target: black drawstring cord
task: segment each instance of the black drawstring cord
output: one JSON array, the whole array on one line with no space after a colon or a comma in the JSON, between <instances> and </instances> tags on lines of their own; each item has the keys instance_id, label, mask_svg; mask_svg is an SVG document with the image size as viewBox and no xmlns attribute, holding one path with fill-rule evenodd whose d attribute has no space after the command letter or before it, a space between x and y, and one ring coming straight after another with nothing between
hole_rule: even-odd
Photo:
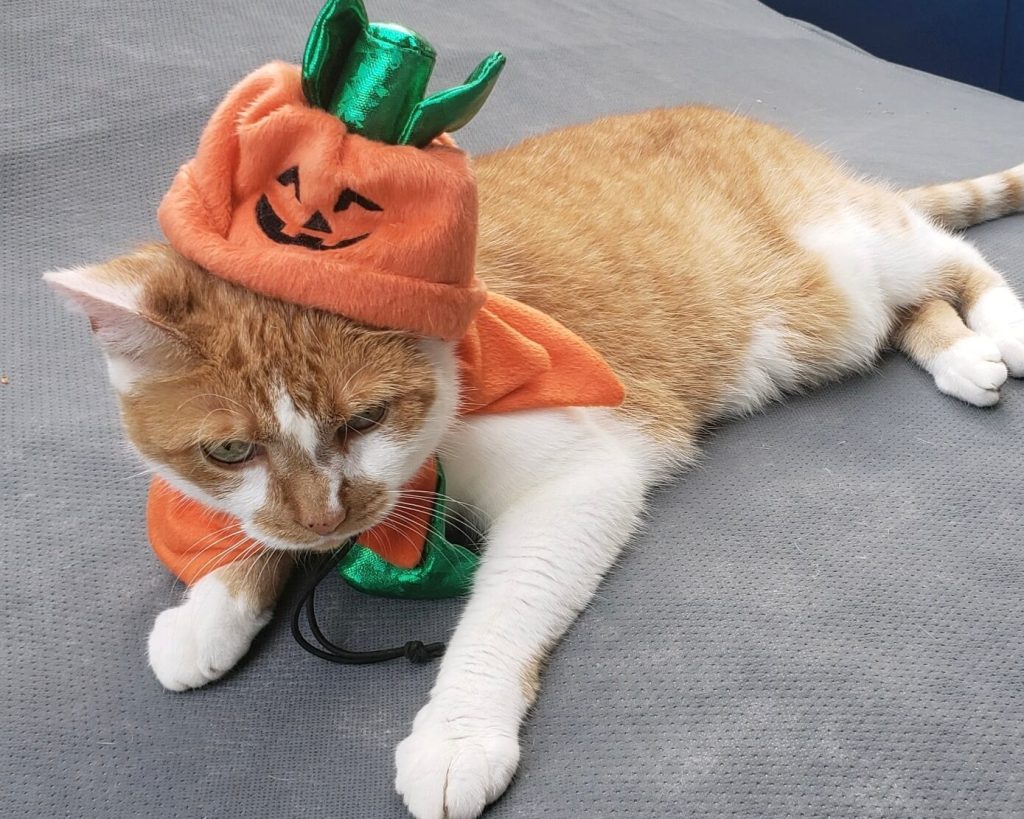
<instances>
[{"instance_id":1,"label":"black drawstring cord","mask_svg":"<svg viewBox=\"0 0 1024 819\"><path fill-rule=\"evenodd\" d=\"M315 611L315 596L316 588L347 554L354 544L354 540L349 540L336 550L327 555L311 576L301 593L292 613L291 626L293 637L305 650L323 659L340 664L370 664L405 657L413 663L424 663L443 655L446 645L442 642L425 644L420 641L409 641L404 646L374 651L352 651L334 643L324 635L318 623ZM320 645L315 645L307 640L301 629L301 617L304 609L310 632Z\"/></svg>"}]
</instances>

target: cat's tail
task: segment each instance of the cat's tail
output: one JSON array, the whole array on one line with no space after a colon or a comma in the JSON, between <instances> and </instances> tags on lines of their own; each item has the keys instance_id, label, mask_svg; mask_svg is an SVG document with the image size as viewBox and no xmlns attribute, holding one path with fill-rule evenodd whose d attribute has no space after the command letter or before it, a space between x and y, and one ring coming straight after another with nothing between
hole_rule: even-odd
<instances>
[{"instance_id":1,"label":"cat's tail","mask_svg":"<svg viewBox=\"0 0 1024 819\"><path fill-rule=\"evenodd\" d=\"M1008 170L971 179L904 190L901 196L919 211L944 227L951 229L961 229L1020 211L1024 208L1024 163Z\"/></svg>"}]
</instances>

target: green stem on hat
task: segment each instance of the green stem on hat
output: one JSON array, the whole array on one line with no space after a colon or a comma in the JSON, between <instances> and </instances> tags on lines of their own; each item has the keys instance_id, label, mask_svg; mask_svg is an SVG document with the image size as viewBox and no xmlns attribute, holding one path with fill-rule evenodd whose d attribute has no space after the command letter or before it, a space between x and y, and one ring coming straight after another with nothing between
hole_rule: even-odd
<instances>
[{"instance_id":1,"label":"green stem on hat","mask_svg":"<svg viewBox=\"0 0 1024 819\"><path fill-rule=\"evenodd\" d=\"M422 148L441 133L461 128L477 113L493 88L505 61L500 53L494 52L478 66L463 85L423 98L437 54L426 40L414 32L394 24L369 23L361 0L329 0L316 19L305 49L302 71L303 91L309 103L337 115L353 131L371 139L391 144L410 144Z\"/></svg>"},{"instance_id":2,"label":"green stem on hat","mask_svg":"<svg viewBox=\"0 0 1024 819\"><path fill-rule=\"evenodd\" d=\"M428 43L413 32L398 26L370 24L356 39L346 63L346 71L327 110L342 119L352 130L372 140L393 144L398 143L405 124L423 97L436 59L436 52Z\"/></svg>"}]
</instances>

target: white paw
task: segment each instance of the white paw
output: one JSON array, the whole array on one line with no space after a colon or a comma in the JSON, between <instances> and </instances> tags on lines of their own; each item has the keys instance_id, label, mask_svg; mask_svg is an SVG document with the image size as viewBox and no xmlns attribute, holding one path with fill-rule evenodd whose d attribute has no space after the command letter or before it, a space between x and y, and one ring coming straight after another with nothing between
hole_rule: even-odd
<instances>
[{"instance_id":1,"label":"white paw","mask_svg":"<svg viewBox=\"0 0 1024 819\"><path fill-rule=\"evenodd\" d=\"M1007 367L1009 374L1015 378L1024 378L1024 320L1021 323L1015 326L1010 325L1004 328L1001 334L993 336L995 342Z\"/></svg>"},{"instance_id":2,"label":"white paw","mask_svg":"<svg viewBox=\"0 0 1024 819\"><path fill-rule=\"evenodd\" d=\"M974 335L959 340L950 347L937 355L931 368L936 385L941 392L961 399L975 406L990 406L999 401L999 390L1007 378L1007 366L1003 363L1000 349L994 341L982 336Z\"/></svg>"},{"instance_id":3,"label":"white paw","mask_svg":"<svg viewBox=\"0 0 1024 819\"><path fill-rule=\"evenodd\" d=\"M505 791L518 765L519 749L517 730L503 731L494 726L486 728L475 720L464 720L449 717L431 703L421 710L414 723L412 732L396 749L396 787L411 814L418 819L476 819L486 806Z\"/></svg>"},{"instance_id":4,"label":"white paw","mask_svg":"<svg viewBox=\"0 0 1024 819\"><path fill-rule=\"evenodd\" d=\"M222 582L212 575L200 580L190 589L186 601L179 606L165 610L156 619L148 641L148 659L154 674L165 688L176 691L200 687L220 677L233 667L246 652L256 634L270 620L270 611L256 612L244 602L232 597Z\"/></svg>"},{"instance_id":5,"label":"white paw","mask_svg":"<svg viewBox=\"0 0 1024 819\"><path fill-rule=\"evenodd\" d=\"M1010 289L1005 286L991 289L983 294L968 315L968 324L972 329L992 339L997 346L1010 375L1016 378L1024 378L1024 308Z\"/></svg>"}]
</instances>

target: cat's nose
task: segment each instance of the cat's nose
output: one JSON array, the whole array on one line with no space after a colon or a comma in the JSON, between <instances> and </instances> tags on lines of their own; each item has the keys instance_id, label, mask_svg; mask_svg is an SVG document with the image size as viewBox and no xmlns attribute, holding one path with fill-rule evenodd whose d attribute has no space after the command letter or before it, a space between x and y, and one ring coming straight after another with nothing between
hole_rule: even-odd
<instances>
[{"instance_id":1,"label":"cat's nose","mask_svg":"<svg viewBox=\"0 0 1024 819\"><path fill-rule=\"evenodd\" d=\"M343 509L336 512L329 513L325 513L315 517L306 517L298 521L301 525L319 535L324 536L331 534L337 530L346 518L346 511Z\"/></svg>"}]
</instances>

